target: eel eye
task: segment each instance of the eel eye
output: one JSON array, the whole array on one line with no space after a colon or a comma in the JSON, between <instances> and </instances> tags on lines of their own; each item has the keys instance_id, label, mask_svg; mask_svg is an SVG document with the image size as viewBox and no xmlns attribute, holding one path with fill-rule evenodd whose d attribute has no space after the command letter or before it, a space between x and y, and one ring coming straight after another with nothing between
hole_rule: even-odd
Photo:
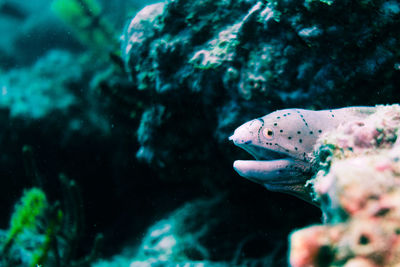
<instances>
[{"instance_id":1,"label":"eel eye","mask_svg":"<svg viewBox=\"0 0 400 267\"><path fill-rule=\"evenodd\" d=\"M274 132L273 130L269 128L265 128L263 131L263 133L264 137L268 140L272 140L274 136Z\"/></svg>"}]
</instances>

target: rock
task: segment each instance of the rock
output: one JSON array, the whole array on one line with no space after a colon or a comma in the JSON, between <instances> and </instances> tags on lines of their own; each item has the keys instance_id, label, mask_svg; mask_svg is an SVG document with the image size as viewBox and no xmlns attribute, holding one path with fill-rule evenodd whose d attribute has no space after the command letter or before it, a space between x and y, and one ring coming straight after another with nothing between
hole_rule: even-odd
<instances>
[{"instance_id":1,"label":"rock","mask_svg":"<svg viewBox=\"0 0 400 267\"><path fill-rule=\"evenodd\" d=\"M253 117L289 106L323 109L346 105L365 105L398 100L393 86L400 77L400 73L396 68L396 50L400 45L399 41L390 29L399 29L398 21L391 19L398 11L398 5L392 1L358 2L352 8L353 12L348 12L351 2L306 0L302 1L271 1L267 3L240 0L230 1L187 1L175 0L148 6L138 13L128 24L122 36L123 59L132 80L132 90L145 90L153 92L156 103L165 107L165 113L172 115L162 121L160 127L169 127L171 121L178 121L190 128L195 120L187 121L188 114L181 114L181 107L173 103L185 103L190 106L196 106L206 114L201 120L203 125L207 124L212 136L228 136L235 126ZM154 155L151 161L168 163L168 156L176 150L175 143L168 142L171 146L162 148L151 145L145 148ZM235 106L235 115L226 116L225 120L219 119L221 110L228 110ZM217 138L219 144L226 141L222 138Z\"/></svg>"},{"instance_id":2,"label":"rock","mask_svg":"<svg viewBox=\"0 0 400 267\"><path fill-rule=\"evenodd\" d=\"M294 232L291 237L290 261L293 267L321 266L397 266L400 262L399 238L400 220L399 204L400 192L399 172L400 144L397 133L400 128L400 105L378 106L375 113L362 120L346 122L339 128L320 137L320 143L316 147L316 154L327 147L331 147L331 157L328 157L330 168L320 171L311 182L315 191L316 198L321 202L326 224L321 226L314 226Z\"/></svg>"}]
</instances>

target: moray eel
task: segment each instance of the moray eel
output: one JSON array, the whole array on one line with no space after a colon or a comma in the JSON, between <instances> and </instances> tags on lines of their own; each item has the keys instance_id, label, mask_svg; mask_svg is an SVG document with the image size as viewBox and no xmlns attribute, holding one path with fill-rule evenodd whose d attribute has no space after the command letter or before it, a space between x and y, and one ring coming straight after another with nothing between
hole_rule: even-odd
<instances>
[{"instance_id":1,"label":"moray eel","mask_svg":"<svg viewBox=\"0 0 400 267\"><path fill-rule=\"evenodd\" d=\"M229 139L236 145L250 153L256 160L236 160L233 165L238 174L250 180L263 185L269 190L274 191L288 193L296 196L307 201L312 202L311 197L305 186L307 180L312 177L315 171L311 162L314 147L320 135L336 128L341 124L348 121L361 119L375 112L375 107L349 107L338 109L317 111L300 109L291 109L279 110L262 117L247 122L235 130L233 135Z\"/></svg>"}]
</instances>

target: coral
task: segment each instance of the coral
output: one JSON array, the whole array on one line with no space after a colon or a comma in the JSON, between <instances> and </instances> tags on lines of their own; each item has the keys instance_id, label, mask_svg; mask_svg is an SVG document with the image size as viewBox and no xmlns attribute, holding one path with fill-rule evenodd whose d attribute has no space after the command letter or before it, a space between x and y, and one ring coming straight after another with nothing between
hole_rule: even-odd
<instances>
[{"instance_id":1,"label":"coral","mask_svg":"<svg viewBox=\"0 0 400 267\"><path fill-rule=\"evenodd\" d=\"M214 262L210 260L210 251L202 244L207 235L216 224L220 223L221 218L217 218L211 219L210 214L214 214L217 206L221 204L222 198L218 197L210 200L197 200L187 203L170 214L165 218L155 223L147 230L142 239L135 255L131 255L129 266L133 267L150 266L188 266L205 266L214 267L230 266L229 263L221 262ZM93 266L114 266L123 259L120 257L115 259L108 264L104 261L100 261Z\"/></svg>"},{"instance_id":2,"label":"coral","mask_svg":"<svg viewBox=\"0 0 400 267\"><path fill-rule=\"evenodd\" d=\"M240 232L239 228L233 224L224 222L228 219L235 221L234 217L227 213L224 209L226 200L224 196L220 196L209 199L197 199L186 203L177 209L166 215L161 219L154 223L146 230L138 244L131 248L126 248L121 255L116 256L109 260L100 260L94 264L95 267L112 266L129 266L134 267L155 266L197 266L214 267L237 266L273 266L274 259L277 255L278 242L274 242L273 247L266 249L266 254L264 258L257 259L245 254L253 252L254 246L264 244L265 240L253 233L238 242L228 242L224 238L233 234L229 229L231 224L233 229ZM225 257L221 255L225 249L230 246L236 247L236 252L233 256Z\"/></svg>"},{"instance_id":3,"label":"coral","mask_svg":"<svg viewBox=\"0 0 400 267\"><path fill-rule=\"evenodd\" d=\"M21 122L20 127L25 129L35 123L41 123L41 128L52 128L52 134L59 130L63 132L64 137L68 138L75 133L86 135L93 131L98 132L109 133L110 125L103 112L99 112L102 107L96 102L97 99L94 90L90 90L87 79L89 75L98 70L100 65L93 66L90 57L80 56L61 50L50 50L32 66L23 68L18 68L2 73L0 80L0 112L15 122ZM25 131L19 128L18 131Z\"/></svg>"},{"instance_id":4,"label":"coral","mask_svg":"<svg viewBox=\"0 0 400 267\"><path fill-rule=\"evenodd\" d=\"M319 140L319 145L316 146L316 162L321 161L323 168L310 183L315 192L316 199L320 202L325 219L325 224L320 226L314 226L294 232L291 237L290 263L293 267L322 266L398 266L400 262L400 240L399 236L400 222L400 207L398 203L400 198L399 175L400 141L397 137L400 126L400 105L378 106L375 113L362 120L349 121L341 125L337 130L325 133ZM330 150L328 157L318 157L319 153L328 149ZM326 163L331 167L326 169Z\"/></svg>"},{"instance_id":5,"label":"coral","mask_svg":"<svg viewBox=\"0 0 400 267\"><path fill-rule=\"evenodd\" d=\"M158 105L160 106L155 106L143 112L139 127L137 131L138 140L141 146L141 147L135 156L140 160L150 163L153 161L154 153L149 146L156 141L151 139L155 136L154 130L162 124L162 119L165 111L165 107Z\"/></svg>"},{"instance_id":6,"label":"coral","mask_svg":"<svg viewBox=\"0 0 400 267\"><path fill-rule=\"evenodd\" d=\"M392 18L400 8L392 1L373 1L355 4L361 8L353 7L356 12L345 12L349 6L349 2L340 3L335 1L308 1L272 1L263 4L255 1L196 1L189 3L173 1L151 5L140 11L127 27L122 37L124 59L137 87L160 90L159 86L175 83L182 87L170 86L168 90L185 89L196 90L196 84L189 82L193 79L201 81L210 77L202 74L205 70L211 68L216 70L212 84L217 85L217 75L225 74L230 68L240 71L246 70L244 79L250 76L258 77L258 73L263 74L265 86L277 89L269 94L279 97L281 92L292 92L299 89L305 94L314 94L323 99L322 93L351 92L358 94L359 90L345 90L358 84L362 78L383 80L375 75L384 72L391 78L396 74L394 67L395 55L394 51L399 45L395 34L381 29L396 27L398 21ZM237 80L229 80L234 84L234 88L227 87L222 89L240 92L240 85ZM164 63L171 59L176 59L174 69ZM342 21L358 22L344 26L338 23L338 18ZM352 52L356 47L360 48L356 58ZM390 90L391 83L387 81L382 85ZM345 72L351 66L357 66L353 71ZM204 10L217 10L210 15ZM144 74L150 79L142 79ZM371 85L370 92L375 94ZM373 34L378 34L379 38L375 38ZM363 20L372 21L364 24ZM292 88L297 84L297 89Z\"/></svg>"},{"instance_id":7,"label":"coral","mask_svg":"<svg viewBox=\"0 0 400 267\"><path fill-rule=\"evenodd\" d=\"M237 47L240 43L238 34L242 29L243 25L245 25L247 21L251 19L253 15L258 13L256 12L261 9L262 5L260 1L246 14L244 18L237 23L229 26L218 34L218 38L210 41L207 45L209 48L205 50L196 51L194 55L189 61L191 63L197 68L204 69L215 68L219 67L222 63L228 63L233 61Z\"/></svg>"},{"instance_id":8,"label":"coral","mask_svg":"<svg viewBox=\"0 0 400 267\"><path fill-rule=\"evenodd\" d=\"M80 81L82 72L79 66L76 66L75 62L71 54L61 51L51 51L30 68L22 69L15 69L3 74L0 78L1 93L0 102L0 108L9 110L11 117L21 117L31 119L40 119L55 111L65 112L68 108L76 102L75 95L68 89L69 85Z\"/></svg>"},{"instance_id":9,"label":"coral","mask_svg":"<svg viewBox=\"0 0 400 267\"><path fill-rule=\"evenodd\" d=\"M122 54L126 69L131 78L131 90L149 91L153 99L152 104L165 106L165 114L172 114L162 120L159 128L169 128L178 121L184 127L190 127L199 120L185 120L192 115L179 112L182 103L206 113L201 122L210 130L210 138L217 137L216 143L222 145L235 126L253 117L290 106L312 109L323 109L343 106L374 104L378 102L394 102L399 100L394 85L399 82L400 77L397 69L399 49L399 21L395 18L399 7L394 1L322 1L316 0L292 1L269 1L265 2L236 0L232 1L193 1L171 0L166 2L149 5L137 13L126 26L121 38ZM149 163L164 162L160 166L173 165L171 155L180 150L178 141L168 140L166 145L160 145L155 142L139 149L137 156L141 157L143 148L148 152ZM233 104L236 111L223 120L219 119L221 110L229 110ZM154 141L158 131L152 131ZM194 153L189 153L183 157L192 157Z\"/></svg>"},{"instance_id":10,"label":"coral","mask_svg":"<svg viewBox=\"0 0 400 267\"><path fill-rule=\"evenodd\" d=\"M399 80L398 64L399 30L395 4L387 1L266 1L262 2L250 0L187 1L172 0L146 7L129 22L122 35L122 56L131 80L119 93L119 99L126 99L127 106L120 106L129 114L132 109L141 122L137 124L137 158L143 159L154 167L157 175L167 177L168 181L179 180L179 186L186 182L194 189L199 181L213 185L221 182L219 189L235 187L232 177L226 173L231 152L226 144L226 138L237 125L249 119L286 106L316 109L334 108L345 105L366 105L378 102L395 102L400 100L395 86ZM140 97L130 99L133 91L145 92L149 99L141 109L134 108ZM328 144L324 146L325 168L329 169L329 158L336 150ZM354 264L364 259L354 259ZM297 207L293 212L302 213ZM285 225L290 220L282 220ZM300 216L291 222L300 220Z\"/></svg>"},{"instance_id":11,"label":"coral","mask_svg":"<svg viewBox=\"0 0 400 267\"><path fill-rule=\"evenodd\" d=\"M217 219L206 224L202 225L192 219L193 213L197 213L197 220L206 215L209 212L202 213L199 209L211 208L215 206L215 202L220 202L222 199L213 199L211 200L198 200L187 204L175 211L167 218L156 223L148 229L142 242L142 245L138 252L138 258L149 259L154 259L154 261L166 261L179 262L198 259L205 260L210 258L208 250L201 244L201 240L209 230L212 227L218 222Z\"/></svg>"}]
</instances>

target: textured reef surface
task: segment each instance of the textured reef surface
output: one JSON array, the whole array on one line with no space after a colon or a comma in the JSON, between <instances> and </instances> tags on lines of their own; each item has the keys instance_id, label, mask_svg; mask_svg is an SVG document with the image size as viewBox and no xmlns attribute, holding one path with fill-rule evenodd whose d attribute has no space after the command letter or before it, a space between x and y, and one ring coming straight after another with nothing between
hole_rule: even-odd
<instances>
[{"instance_id":1,"label":"textured reef surface","mask_svg":"<svg viewBox=\"0 0 400 267\"><path fill-rule=\"evenodd\" d=\"M399 61L399 19L400 7L397 1L270 1L266 2L252 1L182 1L176 0L150 5L140 11L127 25L122 38L122 55L133 84L139 90L151 92L159 106L150 108L142 118L143 124L151 117L155 123L144 126L146 130L138 132L138 139L141 147L137 154L138 159L158 164L170 164L168 154L187 146L186 142L160 142L156 135L161 129L177 124L185 124L186 128L170 137L163 135L167 140L189 134L200 141L205 138L196 137L198 126L207 124L217 142L222 143L236 125L251 118L285 107L303 107L323 109L329 107L357 105L370 105L391 101L400 78ZM196 155L205 155L196 151Z\"/></svg>"},{"instance_id":2,"label":"textured reef surface","mask_svg":"<svg viewBox=\"0 0 400 267\"><path fill-rule=\"evenodd\" d=\"M309 181L314 190L316 200L320 202L326 224L312 226L295 232L291 235L290 262L293 267L317 266L399 266L400 262L399 232L400 228L399 205L400 192L399 188L400 182L399 177L400 141L397 137L400 127L400 105L378 106L375 113L364 119L348 121L335 130L326 133L320 138L315 150L317 162L321 168L316 177Z\"/></svg>"},{"instance_id":3,"label":"textured reef surface","mask_svg":"<svg viewBox=\"0 0 400 267\"><path fill-rule=\"evenodd\" d=\"M170 157L188 145L185 137L189 136L195 140L201 151L192 146L192 150L179 153L183 159L205 160L212 139L218 147L224 148L222 154L230 150L225 146L226 139L236 126L250 119L284 107L293 107L319 109L400 101L395 92L400 79L399 64L399 22L400 4L395 1L271 1L267 2L249 1L182 1L176 0L151 5L142 10L128 23L122 36L122 56L132 82L138 90L149 93L158 105L147 108L142 116L138 133L139 149L136 155L138 159L152 164L157 168L164 166L173 166L175 158ZM172 136L163 129L176 128ZM199 129L206 124L208 133ZM158 136L160 132L164 133L162 140ZM179 136L180 142L173 141Z\"/></svg>"}]
</instances>

